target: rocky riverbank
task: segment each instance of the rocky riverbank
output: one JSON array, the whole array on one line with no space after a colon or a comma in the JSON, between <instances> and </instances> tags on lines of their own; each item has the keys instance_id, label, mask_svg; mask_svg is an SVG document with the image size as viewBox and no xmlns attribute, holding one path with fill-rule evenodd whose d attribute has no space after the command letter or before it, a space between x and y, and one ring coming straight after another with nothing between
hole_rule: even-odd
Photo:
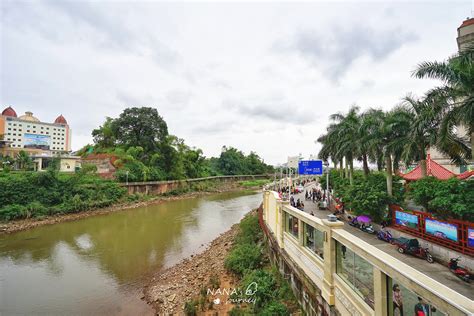
<instances>
[{"instance_id":1,"label":"rocky riverbank","mask_svg":"<svg viewBox=\"0 0 474 316\"><path fill-rule=\"evenodd\" d=\"M5 222L0 222L0 234L8 234L29 229L36 227L70 221L78 220L92 216L103 215L113 212L127 209L131 209L141 207L148 205L157 204L169 201L192 198L212 194L225 192L257 189L259 188L244 188L239 186L235 183L229 183L224 186L216 190L208 191L189 192L174 196L153 196L146 200L135 202L120 203L109 207L100 209L60 215L50 216L43 218L34 218Z\"/></svg>"},{"instance_id":2,"label":"rocky riverbank","mask_svg":"<svg viewBox=\"0 0 474 316\"><path fill-rule=\"evenodd\" d=\"M156 273L144 290L144 295L143 299L154 308L157 314L162 315L176 314L180 315L184 314L184 309L185 303L197 299L201 299L200 304L206 312L201 311L197 313L214 315L216 313L220 315L225 314L234 306L227 302L228 296L224 293L216 293L218 288L223 289L233 288L235 281L232 275L226 272L224 265L225 259L232 247L235 238L239 230L239 225L235 223L230 230L222 234L212 242L204 252L194 255L167 269ZM208 291L212 291L214 295L210 295ZM206 295L201 295L204 290Z\"/></svg>"}]
</instances>

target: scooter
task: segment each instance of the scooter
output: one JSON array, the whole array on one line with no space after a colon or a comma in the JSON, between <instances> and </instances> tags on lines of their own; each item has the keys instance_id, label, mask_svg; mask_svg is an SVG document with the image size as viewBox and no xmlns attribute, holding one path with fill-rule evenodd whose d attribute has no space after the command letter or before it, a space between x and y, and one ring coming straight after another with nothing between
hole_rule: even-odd
<instances>
[{"instance_id":1,"label":"scooter","mask_svg":"<svg viewBox=\"0 0 474 316\"><path fill-rule=\"evenodd\" d=\"M366 226L363 224L358 228L362 231L370 234L375 234L375 229L374 229L372 224L370 224L367 226Z\"/></svg>"},{"instance_id":2,"label":"scooter","mask_svg":"<svg viewBox=\"0 0 474 316\"><path fill-rule=\"evenodd\" d=\"M358 222L356 217L354 217L350 222L349 220L349 225L357 228L360 228L360 224Z\"/></svg>"},{"instance_id":3,"label":"scooter","mask_svg":"<svg viewBox=\"0 0 474 316\"><path fill-rule=\"evenodd\" d=\"M380 230L377 234L377 238L386 242L387 242L391 243L393 239L392 235L391 235L390 231L386 230Z\"/></svg>"},{"instance_id":4,"label":"scooter","mask_svg":"<svg viewBox=\"0 0 474 316\"><path fill-rule=\"evenodd\" d=\"M458 266L458 261L460 261L460 257L456 258L451 258L449 264L448 262L448 266L451 272L464 281L468 283L470 283L471 279L473 279L474 277L469 270L463 267Z\"/></svg>"}]
</instances>

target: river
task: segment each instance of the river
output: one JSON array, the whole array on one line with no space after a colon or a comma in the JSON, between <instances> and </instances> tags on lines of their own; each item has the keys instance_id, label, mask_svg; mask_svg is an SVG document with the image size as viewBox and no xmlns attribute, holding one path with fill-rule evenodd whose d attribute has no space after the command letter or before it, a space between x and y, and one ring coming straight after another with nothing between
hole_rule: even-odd
<instances>
[{"instance_id":1,"label":"river","mask_svg":"<svg viewBox=\"0 0 474 316\"><path fill-rule=\"evenodd\" d=\"M0 315L35 314L62 315L135 315L152 314L151 308L140 299L143 281L154 272L173 265L186 257L203 250L207 244L240 220L250 210L259 206L262 200L261 194L253 192L229 192L188 199L178 200L86 218L81 220L39 227L26 231L0 236Z\"/></svg>"}]
</instances>

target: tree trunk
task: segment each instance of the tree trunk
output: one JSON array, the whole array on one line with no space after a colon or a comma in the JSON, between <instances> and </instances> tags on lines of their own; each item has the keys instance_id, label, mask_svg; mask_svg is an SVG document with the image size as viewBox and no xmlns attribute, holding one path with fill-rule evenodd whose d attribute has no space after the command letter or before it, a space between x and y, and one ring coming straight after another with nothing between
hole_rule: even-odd
<instances>
[{"instance_id":1,"label":"tree trunk","mask_svg":"<svg viewBox=\"0 0 474 316\"><path fill-rule=\"evenodd\" d=\"M345 178L349 178L348 161L347 157L345 157Z\"/></svg>"},{"instance_id":2,"label":"tree trunk","mask_svg":"<svg viewBox=\"0 0 474 316\"><path fill-rule=\"evenodd\" d=\"M393 196L393 179L392 166L392 162L391 155L389 154L387 154L385 158L386 170L387 190L387 192L389 196Z\"/></svg>"},{"instance_id":3,"label":"tree trunk","mask_svg":"<svg viewBox=\"0 0 474 316\"><path fill-rule=\"evenodd\" d=\"M366 154L364 154L363 157L363 167L364 173L366 177L369 175L370 171L368 165L368 159Z\"/></svg>"},{"instance_id":4,"label":"tree trunk","mask_svg":"<svg viewBox=\"0 0 474 316\"><path fill-rule=\"evenodd\" d=\"M353 159L350 159L349 162L350 169L349 171L349 175L350 185L353 185L353 169L354 171L353 164Z\"/></svg>"},{"instance_id":5,"label":"tree trunk","mask_svg":"<svg viewBox=\"0 0 474 316\"><path fill-rule=\"evenodd\" d=\"M343 171L344 173L343 169L344 171L343 166L343 161L342 158L339 162L339 166L340 166L339 170L341 179L343 178Z\"/></svg>"},{"instance_id":6,"label":"tree trunk","mask_svg":"<svg viewBox=\"0 0 474 316\"><path fill-rule=\"evenodd\" d=\"M474 132L473 133L472 132L470 136L471 146L471 162L474 162Z\"/></svg>"},{"instance_id":7,"label":"tree trunk","mask_svg":"<svg viewBox=\"0 0 474 316\"><path fill-rule=\"evenodd\" d=\"M422 159L423 160L420 160L421 176L423 178L427 176L427 170L426 159Z\"/></svg>"},{"instance_id":8,"label":"tree trunk","mask_svg":"<svg viewBox=\"0 0 474 316\"><path fill-rule=\"evenodd\" d=\"M377 170L380 172L382 172L384 167L384 164L383 159L384 158L380 157L378 158L377 159Z\"/></svg>"}]
</instances>

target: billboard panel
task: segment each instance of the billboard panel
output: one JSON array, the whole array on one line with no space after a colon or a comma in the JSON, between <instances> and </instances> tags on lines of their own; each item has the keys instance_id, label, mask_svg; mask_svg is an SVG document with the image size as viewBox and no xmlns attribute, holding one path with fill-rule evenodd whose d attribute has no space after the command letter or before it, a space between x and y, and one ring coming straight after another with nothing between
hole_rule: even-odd
<instances>
[{"instance_id":1,"label":"billboard panel","mask_svg":"<svg viewBox=\"0 0 474 316\"><path fill-rule=\"evenodd\" d=\"M299 161L298 168L300 176L301 175L322 175L323 173L323 167L322 160L301 160L303 161Z\"/></svg>"},{"instance_id":2,"label":"billboard panel","mask_svg":"<svg viewBox=\"0 0 474 316\"><path fill-rule=\"evenodd\" d=\"M51 140L50 136L46 135L42 135L32 134L25 133L23 139L24 137L24 148L29 148L38 149L49 150L50 148Z\"/></svg>"},{"instance_id":3,"label":"billboard panel","mask_svg":"<svg viewBox=\"0 0 474 316\"><path fill-rule=\"evenodd\" d=\"M395 214L396 224L410 228L414 229L418 229L419 227L419 216L400 211L396 211Z\"/></svg>"},{"instance_id":4,"label":"billboard panel","mask_svg":"<svg viewBox=\"0 0 474 316\"><path fill-rule=\"evenodd\" d=\"M474 247L474 228L468 228L468 239L467 243L469 247Z\"/></svg>"},{"instance_id":5,"label":"billboard panel","mask_svg":"<svg viewBox=\"0 0 474 316\"><path fill-rule=\"evenodd\" d=\"M425 218L425 227L426 233L442 239L449 240L454 242L458 242L458 227L457 225L439 221L433 219Z\"/></svg>"}]
</instances>

